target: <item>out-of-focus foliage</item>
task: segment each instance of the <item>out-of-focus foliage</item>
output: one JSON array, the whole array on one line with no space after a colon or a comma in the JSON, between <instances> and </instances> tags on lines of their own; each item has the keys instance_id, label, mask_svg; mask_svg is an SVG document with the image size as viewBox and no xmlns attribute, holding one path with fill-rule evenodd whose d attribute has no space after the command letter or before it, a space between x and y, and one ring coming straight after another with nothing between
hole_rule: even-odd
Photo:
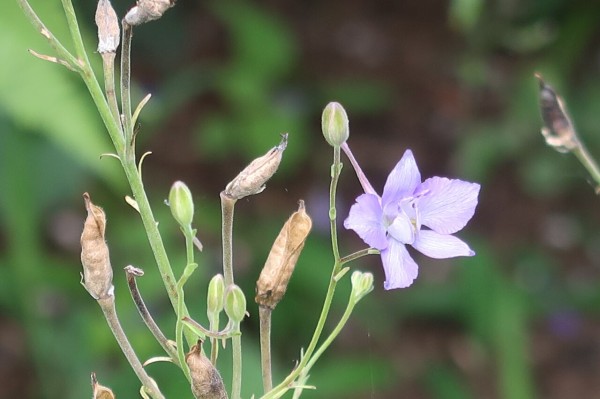
<instances>
[{"instance_id":1,"label":"out-of-focus foliage","mask_svg":"<svg viewBox=\"0 0 600 399\"><path fill-rule=\"evenodd\" d=\"M533 71L539 71L563 95L581 136L593 154L600 156L600 72L598 67L600 7L596 2L557 0L500 1L456 0L449 2L355 2L342 9L330 2L180 2L160 20L136 29L133 48L134 103L151 91L153 98L140 117L139 151L154 151L144 164L144 180L177 275L185 264L183 237L163 202L173 181L185 180L195 197L195 225L205 250L196 257L200 266L186 287L191 313L203 321L208 280L220 270L220 212L217 195L247 162L276 144L282 131L291 133L281 169L263 194L238 203L234 236L236 280L251 299L255 282L273 240L299 198L304 198L315 224L283 301L273 315L274 380L287 374L308 342L322 303L331 262L326 222L330 150L320 134L320 110L331 99L344 104L350 119L350 145L377 189L407 147L412 148L425 176L440 175L481 182L480 206L465 236L479 254L474 258L436 263L419 256L420 277L410 289L383 293L379 260L374 256L352 266L376 273L376 290L358 305L354 319L312 373L308 383L319 386L305 397L354 398L460 398L495 397L507 399L593 397L598 391L598 322L600 237L598 204L581 166L571 157L557 154L542 143ZM90 396L89 375L91 371L120 398L137 395L138 383L119 352L95 304L79 284L79 237L85 213L81 193L88 190L108 214L107 236L114 268L117 304L125 328L142 359L161 353L132 306L120 268L130 263L146 270L139 287L167 336L173 337L175 321L137 215L122 199L129 193L115 159L98 157L111 147L83 84L73 72L28 55L28 47L45 54L52 51L21 14L14 1L0 5L0 338L2 391L12 397L80 398ZM258 364L256 307L249 303L250 318L244 322L245 397L261 392ZM187 383L173 365L154 364L147 367L169 398L190 397ZM60 1L31 0L50 29L70 48ZM360 189L348 166L342 176L338 214L341 220ZM91 52L94 48L93 3L75 4ZM361 247L354 235L341 231L340 238L345 254ZM223 379L229 387L229 348L221 353ZM337 321L343 304L336 301L328 329ZM131 5L113 1L120 16ZM348 296L351 287L341 286L337 295Z\"/></svg>"}]
</instances>

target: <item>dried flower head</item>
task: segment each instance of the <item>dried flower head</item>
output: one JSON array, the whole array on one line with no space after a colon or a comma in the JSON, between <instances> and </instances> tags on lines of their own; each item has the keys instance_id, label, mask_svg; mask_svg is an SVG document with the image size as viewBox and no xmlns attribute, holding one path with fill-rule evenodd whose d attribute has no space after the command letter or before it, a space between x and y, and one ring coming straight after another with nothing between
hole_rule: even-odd
<instances>
[{"instance_id":1,"label":"dried flower head","mask_svg":"<svg viewBox=\"0 0 600 399\"><path fill-rule=\"evenodd\" d=\"M120 37L120 33L119 22L116 13L109 0L99 0L98 3L95 16L95 21L98 28L98 51L100 54L107 53L115 53L119 45Z\"/></svg>"},{"instance_id":2,"label":"dried flower head","mask_svg":"<svg viewBox=\"0 0 600 399\"><path fill-rule=\"evenodd\" d=\"M281 161L283 153L287 145L287 133L282 135L282 139L279 145L273 148L264 155L254 160L227 185L223 193L233 199L238 200L247 196L257 194L261 192L265 189L265 184L274 174L277 170Z\"/></svg>"},{"instance_id":3,"label":"dried flower head","mask_svg":"<svg viewBox=\"0 0 600 399\"><path fill-rule=\"evenodd\" d=\"M191 384L191 389L196 399L226 399L228 398L223 381L218 371L202 351L201 340L196 345L192 346L190 352L186 355L185 360L190 370Z\"/></svg>"},{"instance_id":4,"label":"dried flower head","mask_svg":"<svg viewBox=\"0 0 600 399\"><path fill-rule=\"evenodd\" d=\"M297 211L293 213L284 225L273 245L261 273L256 285L256 295L255 300L259 305L273 309L285 294L288 284L307 237L312 227L312 223L311 219L305 210L304 202L301 200Z\"/></svg>"},{"instance_id":5,"label":"dried flower head","mask_svg":"<svg viewBox=\"0 0 600 399\"><path fill-rule=\"evenodd\" d=\"M127 13L124 19L129 25L135 26L158 19L170 8L174 6L176 0L138 0L136 5Z\"/></svg>"},{"instance_id":6,"label":"dried flower head","mask_svg":"<svg viewBox=\"0 0 600 399\"><path fill-rule=\"evenodd\" d=\"M112 282L113 273L109 257L109 250L105 240L106 217L104 211L99 207L93 204L88 193L83 194L88 215L85 221L81 239L81 260L83 267L83 278L82 283L86 289L94 299L102 299L113 295L114 288Z\"/></svg>"}]
</instances>

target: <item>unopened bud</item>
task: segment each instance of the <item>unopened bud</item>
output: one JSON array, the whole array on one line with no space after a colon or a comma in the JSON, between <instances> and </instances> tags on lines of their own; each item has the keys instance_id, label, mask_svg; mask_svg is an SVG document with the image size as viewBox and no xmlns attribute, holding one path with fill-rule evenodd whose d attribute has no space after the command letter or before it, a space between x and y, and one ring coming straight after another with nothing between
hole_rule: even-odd
<instances>
[{"instance_id":1,"label":"unopened bud","mask_svg":"<svg viewBox=\"0 0 600 399\"><path fill-rule=\"evenodd\" d=\"M207 312L210 314L217 314L222 311L224 306L225 288L224 277L220 274L218 274L213 277L209 283L207 297Z\"/></svg>"},{"instance_id":2,"label":"unopened bud","mask_svg":"<svg viewBox=\"0 0 600 399\"><path fill-rule=\"evenodd\" d=\"M322 114L322 132L327 142L334 147L339 147L345 142L346 142L349 136L349 120L346 112L342 105L336 102L330 102L325 108Z\"/></svg>"},{"instance_id":3,"label":"unopened bud","mask_svg":"<svg viewBox=\"0 0 600 399\"><path fill-rule=\"evenodd\" d=\"M312 222L305 210L304 202L300 199L298 210L291 215L284 225L274 243L269 254L256 285L256 295L255 300L259 305L273 309L283 297L296 264L312 226Z\"/></svg>"},{"instance_id":4,"label":"unopened bud","mask_svg":"<svg viewBox=\"0 0 600 399\"><path fill-rule=\"evenodd\" d=\"M202 351L200 340L196 345L192 346L190 352L186 355L185 360L189 368L191 381L191 389L196 399L226 399L228 398L223 381L218 371Z\"/></svg>"},{"instance_id":5,"label":"unopened bud","mask_svg":"<svg viewBox=\"0 0 600 399\"><path fill-rule=\"evenodd\" d=\"M174 218L183 229L187 229L190 228L194 214L194 205L191 192L185 183L178 181L172 185L169 194L169 205Z\"/></svg>"},{"instance_id":6,"label":"unopened bud","mask_svg":"<svg viewBox=\"0 0 600 399\"><path fill-rule=\"evenodd\" d=\"M358 271L354 271L351 276L352 292L351 294L354 301L357 302L373 290L373 283L374 279L372 274L367 272L365 273Z\"/></svg>"},{"instance_id":7,"label":"unopened bud","mask_svg":"<svg viewBox=\"0 0 600 399\"><path fill-rule=\"evenodd\" d=\"M99 0L98 3L95 16L95 21L98 28L98 51L100 54L107 53L115 53L119 45L120 37L120 33L119 22L116 13L109 0Z\"/></svg>"},{"instance_id":8,"label":"unopened bud","mask_svg":"<svg viewBox=\"0 0 600 399\"><path fill-rule=\"evenodd\" d=\"M232 285L227 288L225 299L224 308L227 315L231 321L238 324L242 321L245 316L246 312L246 299L242 290L236 285Z\"/></svg>"},{"instance_id":9,"label":"unopened bud","mask_svg":"<svg viewBox=\"0 0 600 399\"><path fill-rule=\"evenodd\" d=\"M102 299L113 295L114 288L112 282L113 273L109 257L109 250L105 240L106 217L104 211L99 207L93 204L88 193L83 194L88 215L85 221L81 241L82 250L81 255L81 260L83 267L83 285L94 299Z\"/></svg>"},{"instance_id":10,"label":"unopened bud","mask_svg":"<svg viewBox=\"0 0 600 399\"><path fill-rule=\"evenodd\" d=\"M541 75L537 73L535 75L539 82L539 89L540 107L542 119L545 126L540 130L547 144L560 152L568 152L573 150L580 146L574 127L566 111L562 100L550 85L546 84Z\"/></svg>"},{"instance_id":11,"label":"unopened bud","mask_svg":"<svg viewBox=\"0 0 600 399\"><path fill-rule=\"evenodd\" d=\"M261 192L265 189L265 184L274 174L277 170L281 161L283 153L287 145L287 133L282 135L282 140L279 145L273 148L264 155L254 160L227 185L223 193L233 199L238 200L247 196L257 194Z\"/></svg>"},{"instance_id":12,"label":"unopened bud","mask_svg":"<svg viewBox=\"0 0 600 399\"><path fill-rule=\"evenodd\" d=\"M158 19L170 8L175 5L175 0L138 0L135 7L132 8L126 15L124 19L128 24L133 26L138 25Z\"/></svg>"}]
</instances>

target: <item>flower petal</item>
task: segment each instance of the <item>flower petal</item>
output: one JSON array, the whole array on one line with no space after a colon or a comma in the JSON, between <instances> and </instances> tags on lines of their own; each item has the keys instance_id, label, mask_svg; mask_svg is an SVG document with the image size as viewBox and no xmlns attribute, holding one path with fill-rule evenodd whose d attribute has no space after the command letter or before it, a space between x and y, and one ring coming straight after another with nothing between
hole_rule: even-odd
<instances>
[{"instance_id":1,"label":"flower petal","mask_svg":"<svg viewBox=\"0 0 600 399\"><path fill-rule=\"evenodd\" d=\"M380 251L386 279L384 283L384 288L388 290L400 288L405 288L411 285L418 275L418 267L409 254L405 246L399 242L390 238L387 249Z\"/></svg>"},{"instance_id":2,"label":"flower petal","mask_svg":"<svg viewBox=\"0 0 600 399\"><path fill-rule=\"evenodd\" d=\"M382 211L380 203L380 199L377 195L369 194L362 194L356 199L356 203L351 208L349 214L344 223L344 228L354 230L360 236L363 241L372 247L381 250L387 248L386 232L382 222Z\"/></svg>"},{"instance_id":3,"label":"flower petal","mask_svg":"<svg viewBox=\"0 0 600 399\"><path fill-rule=\"evenodd\" d=\"M412 244L415 238L415 230L410 220L406 214L401 211L396 217L391 225L388 226L387 231L392 238L404 244Z\"/></svg>"},{"instance_id":4,"label":"flower petal","mask_svg":"<svg viewBox=\"0 0 600 399\"><path fill-rule=\"evenodd\" d=\"M382 203L384 206L393 201L398 201L408 196L412 195L415 189L421 182L421 176L412 153L411 150L406 150L403 156L394 168L388 177L384 187L382 198Z\"/></svg>"},{"instance_id":5,"label":"flower petal","mask_svg":"<svg viewBox=\"0 0 600 399\"><path fill-rule=\"evenodd\" d=\"M466 243L454 236L450 235L440 234L434 231L428 230L421 230L412 245L416 249L422 253L432 258L439 259L450 258L460 256L473 256L475 254Z\"/></svg>"},{"instance_id":6,"label":"flower petal","mask_svg":"<svg viewBox=\"0 0 600 399\"><path fill-rule=\"evenodd\" d=\"M454 180L440 177L433 177L426 180L419 186L418 191L422 191L426 192L423 196L418 199L418 209L420 216L419 223L426 226L439 233L444 234L452 234L462 229L472 217L478 202L477 198L479 193L480 188L479 184L453 179Z\"/></svg>"}]
</instances>

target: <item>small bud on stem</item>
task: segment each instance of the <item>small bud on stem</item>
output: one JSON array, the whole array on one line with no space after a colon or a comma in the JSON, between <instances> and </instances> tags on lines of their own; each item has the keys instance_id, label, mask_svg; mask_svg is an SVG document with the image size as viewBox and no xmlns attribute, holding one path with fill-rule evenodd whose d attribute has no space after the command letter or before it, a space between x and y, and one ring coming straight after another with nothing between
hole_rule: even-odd
<instances>
[{"instance_id":1,"label":"small bud on stem","mask_svg":"<svg viewBox=\"0 0 600 399\"><path fill-rule=\"evenodd\" d=\"M102 299L113 295L114 288L112 284L113 271L110 263L109 250L105 240L106 217L104 211L99 207L93 204L88 193L83 194L86 207L88 213L81 238L81 243L82 249L81 256L81 260L83 267L83 284L86 289L94 299Z\"/></svg>"},{"instance_id":2,"label":"small bud on stem","mask_svg":"<svg viewBox=\"0 0 600 399\"><path fill-rule=\"evenodd\" d=\"M339 147L345 142L346 142L349 136L349 120L346 112L342 105L336 102L330 102L325 108L322 114L322 132L327 142L334 147Z\"/></svg>"},{"instance_id":3,"label":"small bud on stem","mask_svg":"<svg viewBox=\"0 0 600 399\"><path fill-rule=\"evenodd\" d=\"M190 229L194 214L194 205L191 192L185 183L178 181L171 186L169 197L169 204L173 217L184 230Z\"/></svg>"}]
</instances>

